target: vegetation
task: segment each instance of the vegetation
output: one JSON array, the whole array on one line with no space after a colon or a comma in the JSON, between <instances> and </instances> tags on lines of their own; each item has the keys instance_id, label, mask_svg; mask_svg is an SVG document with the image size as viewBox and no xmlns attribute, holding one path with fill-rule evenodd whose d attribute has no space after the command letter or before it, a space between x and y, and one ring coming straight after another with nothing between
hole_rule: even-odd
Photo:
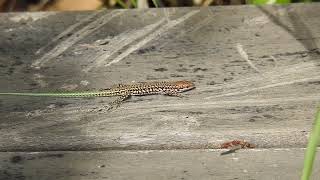
<instances>
[{"instance_id":1,"label":"vegetation","mask_svg":"<svg viewBox=\"0 0 320 180\"><path fill-rule=\"evenodd\" d=\"M311 133L309 141L306 152L304 164L304 168L302 174L301 180L309 180L310 176L312 172L313 164L315 157L317 148L319 144L320 140L320 110L318 110L318 111L314 125L313 130Z\"/></svg>"},{"instance_id":2,"label":"vegetation","mask_svg":"<svg viewBox=\"0 0 320 180\"><path fill-rule=\"evenodd\" d=\"M75 0L11 0L0 0L0 11L4 12L13 11L38 11L53 10L57 11L62 10L93 10L103 8L126 8L124 9L133 8L146 8L169 7L194 6L204 6L227 5L255 4L257 5L270 4L283 4L299 2L303 2L320 1L320 0L77 0L75 4Z\"/></svg>"}]
</instances>

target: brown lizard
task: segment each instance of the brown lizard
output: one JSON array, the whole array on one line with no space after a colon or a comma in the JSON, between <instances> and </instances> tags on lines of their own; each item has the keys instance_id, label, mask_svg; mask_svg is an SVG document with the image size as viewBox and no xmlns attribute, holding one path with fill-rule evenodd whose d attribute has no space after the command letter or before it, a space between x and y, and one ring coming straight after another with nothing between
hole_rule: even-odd
<instances>
[{"instance_id":1,"label":"brown lizard","mask_svg":"<svg viewBox=\"0 0 320 180\"><path fill-rule=\"evenodd\" d=\"M116 108L120 106L121 103L132 96L138 96L151 95L160 94L164 95L181 97L180 93L190 90L195 88L195 84L190 81L164 81L162 82L144 82L129 84L120 84L111 88L98 91L76 92L68 92L58 93L60 92L52 93L28 93L10 92L0 93L0 95L26 96L35 96L58 97L100 97L121 96L117 100L111 103L109 109Z\"/></svg>"}]
</instances>

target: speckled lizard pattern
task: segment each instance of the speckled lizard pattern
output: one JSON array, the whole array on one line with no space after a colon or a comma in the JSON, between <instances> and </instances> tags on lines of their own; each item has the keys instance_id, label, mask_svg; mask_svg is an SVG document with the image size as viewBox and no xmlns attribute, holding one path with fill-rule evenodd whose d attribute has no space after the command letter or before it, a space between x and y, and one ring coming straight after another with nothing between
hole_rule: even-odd
<instances>
[{"instance_id":1,"label":"speckled lizard pattern","mask_svg":"<svg viewBox=\"0 0 320 180\"><path fill-rule=\"evenodd\" d=\"M173 82L166 81L161 82L145 82L130 84L124 85L126 84L121 84L114 86L111 88L98 91L77 92L49 93L30 93L8 92L0 93L0 95L24 96L34 96L57 97L75 97L73 98L82 97L100 97L121 96L117 100L111 103L108 109L117 108L121 103L127 99L132 96L137 96L152 95L159 94L173 96L181 97L180 93L190 90L195 88L195 85L190 81L171 81Z\"/></svg>"}]
</instances>

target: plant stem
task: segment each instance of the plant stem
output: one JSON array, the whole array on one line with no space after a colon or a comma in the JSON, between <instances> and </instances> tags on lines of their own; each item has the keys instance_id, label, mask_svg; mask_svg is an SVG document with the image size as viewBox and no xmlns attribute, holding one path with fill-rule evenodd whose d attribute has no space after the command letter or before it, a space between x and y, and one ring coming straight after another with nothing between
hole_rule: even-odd
<instances>
[{"instance_id":1,"label":"plant stem","mask_svg":"<svg viewBox=\"0 0 320 180\"><path fill-rule=\"evenodd\" d=\"M310 136L308 144L306 151L304 162L303 172L302 173L301 180L309 180L310 176L312 173L313 164L315 157L317 149L318 144L320 139L320 108L317 113L315 123L313 127L313 130Z\"/></svg>"}]
</instances>

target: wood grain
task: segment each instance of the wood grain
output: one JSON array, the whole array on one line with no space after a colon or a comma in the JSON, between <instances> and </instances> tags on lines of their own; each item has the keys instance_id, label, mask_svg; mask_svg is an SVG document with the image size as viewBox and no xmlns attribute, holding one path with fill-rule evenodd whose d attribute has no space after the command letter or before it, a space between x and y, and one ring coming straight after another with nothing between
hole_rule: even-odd
<instances>
[{"instance_id":1,"label":"wood grain","mask_svg":"<svg viewBox=\"0 0 320 180\"><path fill-rule=\"evenodd\" d=\"M6 153L0 153L0 172L5 172L0 175L0 179L66 179L70 180L77 179L83 179L87 180L96 179L154 179L158 180L165 179L219 179L224 180L237 179L241 180L250 179L268 180L273 179L286 180L299 179L303 163L303 159L304 149L290 148L292 149L276 149L242 150L234 154L220 156L221 150L189 150L149 151L136 151L74 152L58 152ZM319 155L314 167L313 180L320 176L319 167Z\"/></svg>"},{"instance_id":2,"label":"wood grain","mask_svg":"<svg viewBox=\"0 0 320 180\"><path fill-rule=\"evenodd\" d=\"M89 12L26 13L11 13L0 16L0 27L4 32L0 39L0 91L38 92L43 91L69 91L106 88L114 84L144 81L165 80L191 80L197 85L196 89L185 94L185 98L158 96L134 97L118 109L110 112L103 111L103 106L114 99L110 98L82 99L63 99L16 97L0 97L0 151L98 150L179 149L192 149L215 148L223 142L236 139L243 139L257 145L258 148L291 148L305 147L308 136L320 98L319 44L320 30L319 12L320 5L315 3L280 6L240 6L201 8L181 8L137 10L121 10Z\"/></svg>"}]
</instances>

